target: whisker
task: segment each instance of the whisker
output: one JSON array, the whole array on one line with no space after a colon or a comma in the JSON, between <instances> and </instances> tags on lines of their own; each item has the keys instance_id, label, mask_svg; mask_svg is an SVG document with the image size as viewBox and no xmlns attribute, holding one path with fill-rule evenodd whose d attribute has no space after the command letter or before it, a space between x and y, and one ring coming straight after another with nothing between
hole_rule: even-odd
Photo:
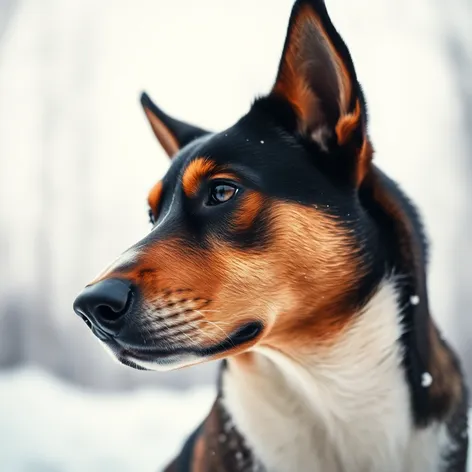
<instances>
[{"instance_id":1,"label":"whisker","mask_svg":"<svg viewBox=\"0 0 472 472\"><path fill-rule=\"evenodd\" d=\"M234 344L231 339L230 335L225 331L216 323L209 320L203 320L201 321L205 321L210 324L214 326L220 330L224 335L225 337L225 341L228 340L234 347Z\"/></svg>"},{"instance_id":2,"label":"whisker","mask_svg":"<svg viewBox=\"0 0 472 472\"><path fill-rule=\"evenodd\" d=\"M183 320L173 324L167 323L167 320L162 317L160 319L164 324L164 326L162 327L157 326L154 330L155 333L164 331L165 332L170 331L184 325L188 324L190 322L197 321L201 318L200 317L196 317L188 320L183 319Z\"/></svg>"},{"instance_id":3,"label":"whisker","mask_svg":"<svg viewBox=\"0 0 472 472\"><path fill-rule=\"evenodd\" d=\"M201 329L199 325L196 325L195 327L199 334L201 334L207 337L210 341L215 343L217 344L221 342L222 341L218 339L209 335L206 331ZM207 320L203 320L201 321L205 321Z\"/></svg>"},{"instance_id":4,"label":"whisker","mask_svg":"<svg viewBox=\"0 0 472 472\"><path fill-rule=\"evenodd\" d=\"M186 338L190 340L191 345L194 345L195 343L193 339L189 336L188 335L187 333L181 330L178 330L179 335L180 334L183 334Z\"/></svg>"}]
</instances>

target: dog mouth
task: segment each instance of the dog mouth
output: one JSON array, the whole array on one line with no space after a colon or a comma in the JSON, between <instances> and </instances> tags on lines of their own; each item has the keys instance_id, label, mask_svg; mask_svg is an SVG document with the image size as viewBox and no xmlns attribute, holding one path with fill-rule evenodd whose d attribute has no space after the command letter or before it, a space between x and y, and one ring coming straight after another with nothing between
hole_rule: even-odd
<instances>
[{"instance_id":1,"label":"dog mouth","mask_svg":"<svg viewBox=\"0 0 472 472\"><path fill-rule=\"evenodd\" d=\"M117 359L124 365L140 370L169 370L197 363L204 360L227 352L229 353L234 350L255 341L261 334L264 328L262 323L258 321L251 321L241 326L231 333L222 341L211 346L184 346L172 347L171 341L163 345L157 345L147 344L139 347L135 345L131 347L121 342L119 338L110 338L106 339L99 333L92 329L93 333L110 348Z\"/></svg>"}]
</instances>

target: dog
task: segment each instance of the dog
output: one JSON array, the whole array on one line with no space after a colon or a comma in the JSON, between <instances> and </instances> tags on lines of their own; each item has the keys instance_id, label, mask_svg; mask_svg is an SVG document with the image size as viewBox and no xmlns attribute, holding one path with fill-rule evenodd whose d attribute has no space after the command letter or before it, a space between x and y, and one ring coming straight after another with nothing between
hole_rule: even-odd
<instances>
[{"instance_id":1,"label":"dog","mask_svg":"<svg viewBox=\"0 0 472 472\"><path fill-rule=\"evenodd\" d=\"M458 359L439 332L430 314L426 277L427 245L417 210L397 185L373 164L373 147L368 135L366 105L349 50L334 27L322 0L298 0L293 7L277 75L270 93L255 100L248 113L230 128L216 134L168 116L143 93L141 102L153 132L172 161L166 176L149 191L150 233L124 253L77 296L73 307L117 361L137 369L170 370L222 358L217 399L206 420L188 439L178 457L166 468L167 472L237 471L314 472L466 472L468 444L467 393Z\"/></svg>"}]
</instances>

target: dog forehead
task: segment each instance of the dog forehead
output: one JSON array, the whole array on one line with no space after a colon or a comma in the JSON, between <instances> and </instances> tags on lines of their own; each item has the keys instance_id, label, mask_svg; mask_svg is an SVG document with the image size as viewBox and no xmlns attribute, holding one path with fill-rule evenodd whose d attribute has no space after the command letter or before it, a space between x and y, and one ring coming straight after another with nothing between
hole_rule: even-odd
<instances>
[{"instance_id":1,"label":"dog forehead","mask_svg":"<svg viewBox=\"0 0 472 472\"><path fill-rule=\"evenodd\" d=\"M184 175L188 175L189 165L199 172L192 172L192 178L202 179L212 165L217 172L233 171L246 183L254 184L258 190L269 196L310 204L323 202L333 203L332 199L337 197L337 190L316 166L317 149L308 149L293 133L287 132L287 127L256 105L234 125L218 133L210 133L195 140L180 150L173 160L170 168L164 178L164 206L180 189ZM191 165L196 160L205 165L199 166ZM175 209L180 207L176 204Z\"/></svg>"},{"instance_id":2,"label":"dog forehead","mask_svg":"<svg viewBox=\"0 0 472 472\"><path fill-rule=\"evenodd\" d=\"M260 170L267 174L273 169L285 165L291 161L292 168L298 154L305 155L303 148L299 145L295 139L289 137L280 129L270 124L255 120L250 116L246 116L231 127L218 133L210 134L183 148L176 157L168 173L170 178L175 179L178 175L182 176L194 160L203 158L221 168L230 167L237 169L238 165L242 165L248 170Z\"/></svg>"}]
</instances>

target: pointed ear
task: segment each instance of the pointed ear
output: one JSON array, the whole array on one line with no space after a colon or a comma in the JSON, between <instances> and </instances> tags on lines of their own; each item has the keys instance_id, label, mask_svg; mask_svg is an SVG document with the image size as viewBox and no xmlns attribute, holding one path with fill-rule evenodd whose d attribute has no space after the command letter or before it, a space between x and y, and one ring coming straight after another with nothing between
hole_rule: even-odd
<instances>
[{"instance_id":1,"label":"pointed ear","mask_svg":"<svg viewBox=\"0 0 472 472\"><path fill-rule=\"evenodd\" d=\"M298 117L298 129L300 133L318 143L323 151L331 151L333 146L347 146L359 154L359 175L355 178L361 181L370 163L372 152L367 136L365 103L348 49L331 22L323 0L298 0L293 9L277 77L271 94L284 99L290 103Z\"/></svg>"},{"instance_id":2,"label":"pointed ear","mask_svg":"<svg viewBox=\"0 0 472 472\"><path fill-rule=\"evenodd\" d=\"M175 119L170 117L154 104L148 95L143 92L140 100L153 132L168 155L171 158L183 147L195 139L209 133L202 129Z\"/></svg>"}]
</instances>

